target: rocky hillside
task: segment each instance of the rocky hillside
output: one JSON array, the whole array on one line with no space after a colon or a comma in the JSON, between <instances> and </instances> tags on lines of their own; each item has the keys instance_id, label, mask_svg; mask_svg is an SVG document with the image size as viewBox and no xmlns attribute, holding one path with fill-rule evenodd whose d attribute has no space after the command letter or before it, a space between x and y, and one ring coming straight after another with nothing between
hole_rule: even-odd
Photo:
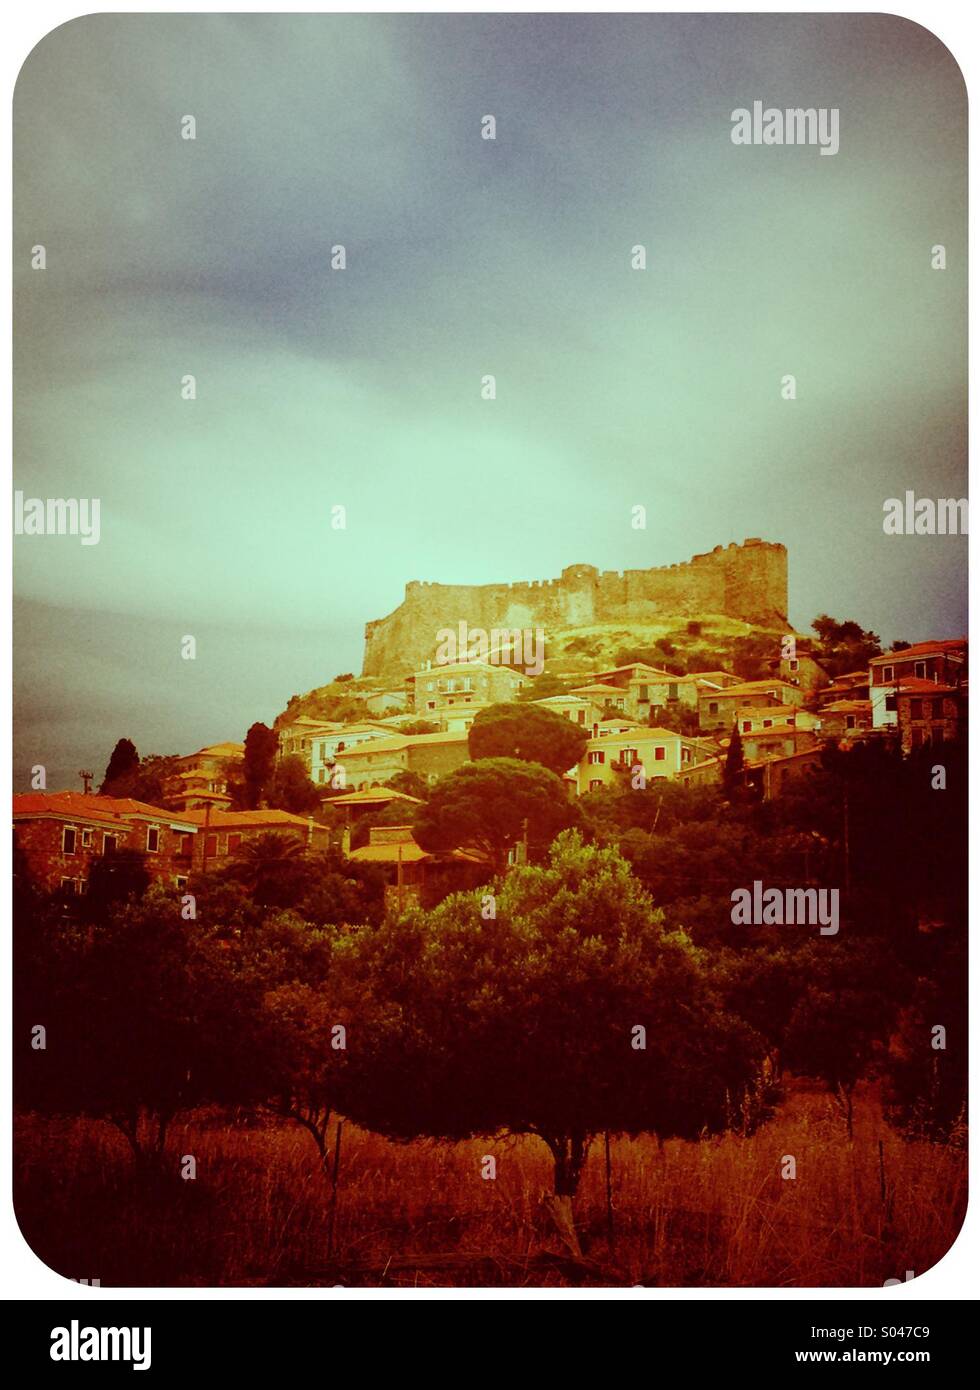
<instances>
[{"instance_id":1,"label":"rocky hillside","mask_svg":"<svg viewBox=\"0 0 980 1390\"><path fill-rule=\"evenodd\" d=\"M767 675L763 660L778 655L785 628L765 628L721 615L706 614L697 619L664 617L656 623L626 625L614 623L570 627L547 633L544 673L566 684L595 671L640 660L679 673L725 668L748 679ZM364 703L364 697L379 690L378 678L350 676L292 697L287 707L276 719L276 727L300 717L347 721L372 717ZM799 650L808 650L810 640L797 634Z\"/></svg>"}]
</instances>

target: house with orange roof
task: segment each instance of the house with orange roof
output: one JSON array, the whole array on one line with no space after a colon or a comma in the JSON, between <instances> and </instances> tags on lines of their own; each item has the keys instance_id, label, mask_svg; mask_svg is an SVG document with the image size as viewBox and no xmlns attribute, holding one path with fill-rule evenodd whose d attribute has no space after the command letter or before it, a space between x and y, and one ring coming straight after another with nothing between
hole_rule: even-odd
<instances>
[{"instance_id":1,"label":"house with orange roof","mask_svg":"<svg viewBox=\"0 0 980 1390\"><path fill-rule=\"evenodd\" d=\"M821 735L838 740L844 745L858 740L872 730L872 708L870 699L839 699L820 706L819 714Z\"/></svg>"},{"instance_id":2,"label":"house with orange roof","mask_svg":"<svg viewBox=\"0 0 980 1390\"><path fill-rule=\"evenodd\" d=\"M490 870L486 861L476 853L462 849L437 854L423 850L416 842L410 825L371 826L369 844L350 852L348 857L352 863L380 865L386 870L385 902L387 910L398 913L414 906L432 907L452 892L465 891L486 881Z\"/></svg>"},{"instance_id":3,"label":"house with orange roof","mask_svg":"<svg viewBox=\"0 0 980 1390\"><path fill-rule=\"evenodd\" d=\"M765 705L761 707L751 705L737 708L734 715L734 721L743 737L748 734L768 730L778 726L788 726L792 728L819 731L822 725L822 716L812 711L793 705Z\"/></svg>"},{"instance_id":4,"label":"house with orange roof","mask_svg":"<svg viewBox=\"0 0 980 1390\"><path fill-rule=\"evenodd\" d=\"M230 777L241 768L244 757L244 744L230 741L210 745L177 759L177 773L172 786L168 788L168 799L177 803L185 810L206 805L227 806L231 801L228 786Z\"/></svg>"},{"instance_id":5,"label":"house with orange roof","mask_svg":"<svg viewBox=\"0 0 980 1390\"><path fill-rule=\"evenodd\" d=\"M629 786L638 766L642 766L645 782L658 778L673 778L679 775L683 767L693 761L690 750L690 742L675 731L633 724L624 728L601 730L589 739L576 771L577 791L580 795L606 787ZM688 754L684 755L685 741L688 745Z\"/></svg>"},{"instance_id":6,"label":"house with orange roof","mask_svg":"<svg viewBox=\"0 0 980 1390\"><path fill-rule=\"evenodd\" d=\"M955 685L940 685L912 678L899 687L896 697L898 726L902 751L907 754L920 747L953 742L964 735L966 726L968 683L966 679Z\"/></svg>"},{"instance_id":7,"label":"house with orange roof","mask_svg":"<svg viewBox=\"0 0 980 1390\"><path fill-rule=\"evenodd\" d=\"M71 791L18 793L13 799L13 819L16 846L23 852L32 881L44 892L86 893L92 864L123 849L143 855L143 865L152 879L179 888L186 885L191 869L197 827L188 814L157 807L129 798L115 798Z\"/></svg>"},{"instance_id":8,"label":"house with orange roof","mask_svg":"<svg viewBox=\"0 0 980 1390\"><path fill-rule=\"evenodd\" d=\"M870 679L868 668L863 668L857 671L844 673L835 677L818 692L817 702L819 707L842 700L868 700Z\"/></svg>"},{"instance_id":9,"label":"house with orange roof","mask_svg":"<svg viewBox=\"0 0 980 1390\"><path fill-rule=\"evenodd\" d=\"M282 835L299 841L305 849L312 851L327 849L330 839L329 827L317 823L310 817L304 817L276 809L261 809L241 811L229 811L207 807L183 813L185 819L190 821L197 832L194 845L193 868L195 872L212 872L226 867L239 857L245 845L261 836L272 834Z\"/></svg>"},{"instance_id":10,"label":"house with orange roof","mask_svg":"<svg viewBox=\"0 0 980 1390\"><path fill-rule=\"evenodd\" d=\"M745 784L755 787L766 802L780 795L795 783L805 782L820 770L823 753L821 744L790 754L770 757L745 763Z\"/></svg>"},{"instance_id":11,"label":"house with orange roof","mask_svg":"<svg viewBox=\"0 0 980 1390\"><path fill-rule=\"evenodd\" d=\"M769 758L786 757L811 749L820 743L819 736L813 730L800 728L786 723L778 724L742 734L743 757L748 762L760 762Z\"/></svg>"},{"instance_id":12,"label":"house with orange roof","mask_svg":"<svg viewBox=\"0 0 980 1390\"><path fill-rule=\"evenodd\" d=\"M740 709L786 706L803 707L804 693L800 688L780 679L773 678L768 680L743 682L720 689L699 690L698 701L699 726L704 731L731 728Z\"/></svg>"},{"instance_id":13,"label":"house with orange roof","mask_svg":"<svg viewBox=\"0 0 980 1390\"><path fill-rule=\"evenodd\" d=\"M441 664L429 662L406 679L406 689L412 706L419 717L427 717L447 706L459 706L478 702L501 703L512 701L520 690L529 685L533 678L506 665L475 660Z\"/></svg>"},{"instance_id":14,"label":"house with orange roof","mask_svg":"<svg viewBox=\"0 0 980 1390\"><path fill-rule=\"evenodd\" d=\"M873 729L897 728L899 693L925 698L933 690L955 690L967 677L967 641L964 637L917 643L897 651L893 650L871 659L869 663L870 688L869 693L872 706Z\"/></svg>"},{"instance_id":15,"label":"house with orange roof","mask_svg":"<svg viewBox=\"0 0 980 1390\"><path fill-rule=\"evenodd\" d=\"M604 702L596 703L584 696L569 694L559 694L534 700L532 703L550 711L581 726L587 727L600 718L605 706Z\"/></svg>"},{"instance_id":16,"label":"house with orange roof","mask_svg":"<svg viewBox=\"0 0 980 1390\"><path fill-rule=\"evenodd\" d=\"M354 788L382 786L399 772L415 772L431 783L469 761L468 735L464 732L443 732L415 735L392 735L387 729L388 737L363 743L347 752L338 754L337 769L343 768L343 785Z\"/></svg>"},{"instance_id":17,"label":"house with orange roof","mask_svg":"<svg viewBox=\"0 0 980 1390\"><path fill-rule=\"evenodd\" d=\"M362 721L338 726L311 736L308 763L310 779L318 785L338 785L334 773L337 763L344 763L351 752L365 743L389 739L393 736L391 726L373 721Z\"/></svg>"}]
</instances>

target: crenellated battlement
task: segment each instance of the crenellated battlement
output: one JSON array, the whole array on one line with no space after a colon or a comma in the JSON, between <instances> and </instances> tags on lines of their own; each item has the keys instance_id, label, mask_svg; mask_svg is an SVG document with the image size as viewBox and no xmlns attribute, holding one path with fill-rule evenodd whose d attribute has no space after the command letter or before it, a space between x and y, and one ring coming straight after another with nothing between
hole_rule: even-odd
<instances>
[{"instance_id":1,"label":"crenellated battlement","mask_svg":"<svg viewBox=\"0 0 980 1390\"><path fill-rule=\"evenodd\" d=\"M717 613L762 625L785 623L788 609L788 570L785 546L751 537L661 568L601 571L585 562L565 567L560 577L471 586L414 580L406 583L404 602L388 616L366 623L363 675L401 676L419 668L434 654L439 629L456 627L462 619L472 628L542 628L546 631L609 622L648 622L665 616L678 617Z\"/></svg>"}]
</instances>

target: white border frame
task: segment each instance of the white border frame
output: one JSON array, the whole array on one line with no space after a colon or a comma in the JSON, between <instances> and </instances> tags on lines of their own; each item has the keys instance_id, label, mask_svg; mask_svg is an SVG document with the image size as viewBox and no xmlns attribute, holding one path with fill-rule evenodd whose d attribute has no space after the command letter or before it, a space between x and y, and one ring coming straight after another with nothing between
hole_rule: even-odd
<instances>
[{"instance_id":1,"label":"white border frame","mask_svg":"<svg viewBox=\"0 0 980 1390\"><path fill-rule=\"evenodd\" d=\"M110 1299L236 1301L390 1300L707 1301L886 1301L893 1310L897 1301L969 1299L980 1260L978 1220L970 1211L954 1247L924 1276L890 1289L740 1288L533 1289L195 1288L91 1288L71 1282L48 1268L29 1247L17 1227L12 1204L12 1100L9 1061L6 1057L0 1084L0 1183L3 1189L0 1204L0 1297L5 1299L70 1300L77 1304ZM28 7L9 5L3 19L4 128L0 174L8 251L11 247L11 111L15 79L28 54L51 30L86 13L61 0L36 0ZM949 49L963 73L969 97L980 62L977 50L977 8L957 0L907 0L893 12L929 30ZM543 13L602 13L599 1L514 0L510 3L371 3L313 4L295 0L286 13ZM841 0L837 3L705 4L682 0L656 7L627 1L615 7L621 13L868 13L872 6ZM164 3L105 3L97 13L275 13L270 4L246 1L225 7L194 2ZM11 612L11 490L5 489L0 500L4 557L2 581L6 614ZM0 659L0 690L8 730L11 726L11 651L6 641ZM12 978L8 932L0 949L0 994L9 1020ZM977 1114L978 1056L976 1018L971 1018L970 1091L973 1112ZM971 190L975 186L978 160L977 107L969 115ZM9 837L3 835L1 871L6 918L11 867ZM978 1009L978 946L972 941L970 968L971 1004ZM11 355L9 333L3 332L4 374L10 403ZM2 765L12 786L10 738L3 741ZM11 318L11 283L7 276L3 290L6 324ZM970 749L970 780L977 785L977 738ZM972 261L977 249L976 223L971 218L969 244ZM976 601L976 574L971 572L969 587L971 613ZM970 283L970 327L975 324L976 296ZM976 898L971 893L970 934L976 922ZM971 842L970 881L972 888L977 857ZM976 396L971 362L970 405ZM970 1177L976 1169L971 1148Z\"/></svg>"}]
</instances>

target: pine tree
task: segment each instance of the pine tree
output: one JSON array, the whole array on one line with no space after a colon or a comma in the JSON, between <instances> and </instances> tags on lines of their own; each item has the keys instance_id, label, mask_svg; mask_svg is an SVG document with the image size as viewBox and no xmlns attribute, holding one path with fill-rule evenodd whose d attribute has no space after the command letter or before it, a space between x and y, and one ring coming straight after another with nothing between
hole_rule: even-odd
<instances>
[{"instance_id":1,"label":"pine tree","mask_svg":"<svg viewBox=\"0 0 980 1390\"><path fill-rule=\"evenodd\" d=\"M115 745L105 772L103 781L99 789L100 793L111 793L112 784L134 772L140 765L139 754L133 742L127 738L121 738Z\"/></svg>"},{"instance_id":2,"label":"pine tree","mask_svg":"<svg viewBox=\"0 0 980 1390\"><path fill-rule=\"evenodd\" d=\"M723 777L723 789L726 797L730 798L743 786L744 776L744 755L741 735L736 721L733 726Z\"/></svg>"}]
</instances>

